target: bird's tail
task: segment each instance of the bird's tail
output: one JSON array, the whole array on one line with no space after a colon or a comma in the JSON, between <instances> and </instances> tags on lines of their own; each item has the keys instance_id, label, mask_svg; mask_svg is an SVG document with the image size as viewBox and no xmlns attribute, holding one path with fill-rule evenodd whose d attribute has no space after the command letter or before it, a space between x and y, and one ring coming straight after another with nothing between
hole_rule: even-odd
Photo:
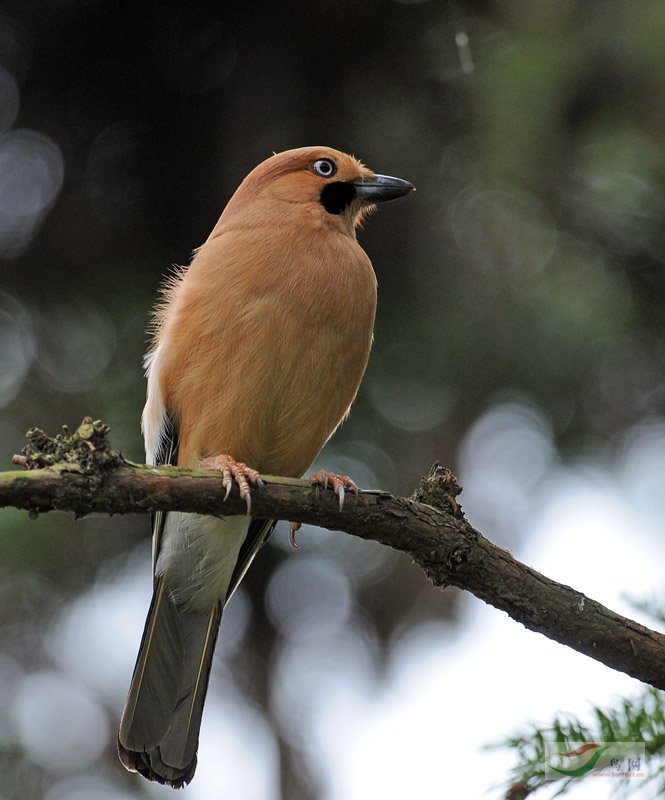
<instances>
[{"instance_id":1,"label":"bird's tail","mask_svg":"<svg viewBox=\"0 0 665 800\"><path fill-rule=\"evenodd\" d=\"M148 779L177 788L189 782L196 768L196 755L204 701L208 683L216 638L221 618L221 603L217 603L208 613L186 610L170 597L163 578L158 578L156 584L119 731L118 746L120 759L127 769L138 772Z\"/></svg>"}]
</instances>

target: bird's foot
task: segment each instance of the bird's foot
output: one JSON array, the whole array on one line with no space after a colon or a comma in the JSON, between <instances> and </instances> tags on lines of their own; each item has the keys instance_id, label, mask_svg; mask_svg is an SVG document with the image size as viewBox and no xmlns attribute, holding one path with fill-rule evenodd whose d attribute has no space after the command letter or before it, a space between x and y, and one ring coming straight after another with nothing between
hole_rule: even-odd
<instances>
[{"instance_id":1,"label":"bird's foot","mask_svg":"<svg viewBox=\"0 0 665 800\"><path fill-rule=\"evenodd\" d=\"M346 490L352 490L357 497L359 493L359 488L355 482L349 477L330 473L324 470L319 470L310 477L311 481L321 484L325 490L330 485L339 499L339 507L342 511L344 504ZM301 527L301 523L290 521L289 542L292 547L297 549L296 534Z\"/></svg>"},{"instance_id":2,"label":"bird's foot","mask_svg":"<svg viewBox=\"0 0 665 800\"><path fill-rule=\"evenodd\" d=\"M340 512L343 508L345 499L345 491L350 490L354 492L357 497L359 493L359 487L350 477L328 472L324 470L319 470L310 477L310 481L322 484L324 491L330 485L339 499L339 506Z\"/></svg>"},{"instance_id":3,"label":"bird's foot","mask_svg":"<svg viewBox=\"0 0 665 800\"><path fill-rule=\"evenodd\" d=\"M227 499L233 487L234 481L238 486L240 495L245 501L247 509L247 515L251 516L251 493L250 484L256 487L262 487L264 484L258 471L241 462L237 462L232 456L223 454L204 458L199 461L199 466L202 470L221 471L224 485L226 492L224 500Z\"/></svg>"}]
</instances>

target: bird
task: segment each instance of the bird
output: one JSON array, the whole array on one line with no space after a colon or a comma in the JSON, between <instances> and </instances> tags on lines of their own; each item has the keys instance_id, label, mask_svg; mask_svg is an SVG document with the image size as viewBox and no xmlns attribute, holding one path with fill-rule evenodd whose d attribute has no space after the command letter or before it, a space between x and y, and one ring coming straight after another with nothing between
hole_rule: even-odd
<instances>
[{"instance_id":1,"label":"bird","mask_svg":"<svg viewBox=\"0 0 665 800\"><path fill-rule=\"evenodd\" d=\"M188 267L176 269L166 281L154 313L152 342L145 358L147 396L141 422L148 464L220 471L227 496L236 486L247 507L247 515L209 516L176 512L153 514L153 594L119 730L118 751L122 765L150 780L179 789L191 781L195 771L202 713L222 611L276 522L251 516L251 492L262 485L261 473L301 478L349 411L366 368L372 343L378 285L371 261L356 239L356 230L376 204L406 195L415 187L408 181L374 173L354 157L329 147L315 146L277 152L252 169L235 191L206 241L195 251ZM333 489L343 502L345 489L358 489L350 477L319 471L311 479Z\"/></svg>"}]
</instances>

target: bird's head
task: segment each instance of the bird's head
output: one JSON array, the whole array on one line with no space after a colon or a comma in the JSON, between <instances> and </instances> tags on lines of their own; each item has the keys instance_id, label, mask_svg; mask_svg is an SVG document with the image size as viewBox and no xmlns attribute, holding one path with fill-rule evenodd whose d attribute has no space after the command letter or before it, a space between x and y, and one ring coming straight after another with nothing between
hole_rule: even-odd
<instances>
[{"instance_id":1,"label":"bird's head","mask_svg":"<svg viewBox=\"0 0 665 800\"><path fill-rule=\"evenodd\" d=\"M378 203L401 197L414 189L412 184L402 179L376 174L352 156L328 147L305 147L277 153L255 167L246 177L230 201L220 221L222 225L239 211L246 215L254 210L266 224L267 218L279 220L292 213L302 215L323 225L335 227L352 236L364 215Z\"/></svg>"}]
</instances>

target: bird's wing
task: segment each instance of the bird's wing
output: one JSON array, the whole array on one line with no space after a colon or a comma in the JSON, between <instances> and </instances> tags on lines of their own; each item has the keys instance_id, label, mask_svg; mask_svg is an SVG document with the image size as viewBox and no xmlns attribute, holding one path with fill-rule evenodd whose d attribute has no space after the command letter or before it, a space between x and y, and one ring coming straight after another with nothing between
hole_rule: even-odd
<instances>
[{"instance_id":1,"label":"bird's wing","mask_svg":"<svg viewBox=\"0 0 665 800\"><path fill-rule=\"evenodd\" d=\"M176 465L178 456L178 433L176 425L169 416L165 414L163 422L163 427L160 439L160 445L154 462L158 465ZM166 511L157 511L152 516L152 560L153 574L155 576L157 560L160 550L167 515Z\"/></svg>"},{"instance_id":2,"label":"bird's wing","mask_svg":"<svg viewBox=\"0 0 665 800\"><path fill-rule=\"evenodd\" d=\"M267 542L276 524L277 520L261 519L252 519L246 537L240 550L238 559L231 578L224 603L225 606L240 583L250 566L254 558L263 545Z\"/></svg>"}]
</instances>

